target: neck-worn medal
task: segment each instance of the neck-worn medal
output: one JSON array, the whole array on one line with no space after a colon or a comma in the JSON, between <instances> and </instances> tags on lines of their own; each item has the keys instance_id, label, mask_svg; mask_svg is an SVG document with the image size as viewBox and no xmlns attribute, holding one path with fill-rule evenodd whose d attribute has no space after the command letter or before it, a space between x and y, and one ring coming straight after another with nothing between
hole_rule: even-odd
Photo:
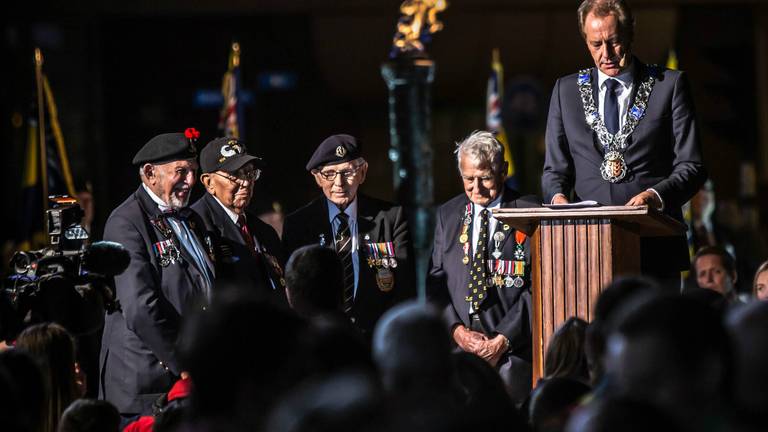
<instances>
[{"instance_id":1,"label":"neck-worn medal","mask_svg":"<svg viewBox=\"0 0 768 432\"><path fill-rule=\"evenodd\" d=\"M464 215L462 218L462 229L461 233L459 237L459 242L462 246L463 251L464 255L461 262L465 265L468 265L470 261L469 254L470 249L469 236L469 229L472 222L472 203L468 203L466 206Z\"/></svg>"},{"instance_id":2,"label":"neck-worn medal","mask_svg":"<svg viewBox=\"0 0 768 432\"><path fill-rule=\"evenodd\" d=\"M645 115L649 98L660 69L657 65L647 65L646 70L646 76L639 86L634 103L628 110L625 123L616 134L611 134L607 129L594 100L590 69L586 69L579 71L577 82L585 115L586 122L595 132L604 150L604 158L600 168L601 175L603 179L612 183L618 183L627 176L628 169L624 156L627 144L627 139L632 133L639 122Z\"/></svg>"}]
</instances>

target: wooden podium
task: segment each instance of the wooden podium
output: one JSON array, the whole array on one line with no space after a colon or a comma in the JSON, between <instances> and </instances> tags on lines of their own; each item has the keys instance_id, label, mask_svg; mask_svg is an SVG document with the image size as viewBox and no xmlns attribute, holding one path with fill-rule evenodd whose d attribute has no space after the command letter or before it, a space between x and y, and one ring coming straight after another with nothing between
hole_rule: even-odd
<instances>
[{"instance_id":1,"label":"wooden podium","mask_svg":"<svg viewBox=\"0 0 768 432\"><path fill-rule=\"evenodd\" d=\"M609 206L581 207L573 206L564 208L505 208L492 210L494 217L531 236L531 271L533 310L532 322L533 344L533 385L543 374L544 355L553 332L569 317L576 316L591 322L596 300L602 289L616 276L624 274L640 274L640 237L646 237L679 235L687 229L684 224L645 206Z\"/></svg>"}]
</instances>

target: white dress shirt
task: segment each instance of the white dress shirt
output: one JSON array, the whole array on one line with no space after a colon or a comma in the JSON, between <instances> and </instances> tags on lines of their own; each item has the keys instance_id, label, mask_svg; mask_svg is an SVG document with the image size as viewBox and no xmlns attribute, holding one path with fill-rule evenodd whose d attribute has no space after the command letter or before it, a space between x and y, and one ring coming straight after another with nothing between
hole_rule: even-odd
<instances>
[{"instance_id":1,"label":"white dress shirt","mask_svg":"<svg viewBox=\"0 0 768 432\"><path fill-rule=\"evenodd\" d=\"M489 209L488 246L489 248L492 243L492 237L498 222L497 219L490 214L491 210L494 209L500 208L501 194L500 194L486 207L473 203L473 215L472 238L472 252L475 252L479 236L479 232L481 225L481 217L480 213L485 209Z\"/></svg>"},{"instance_id":2,"label":"white dress shirt","mask_svg":"<svg viewBox=\"0 0 768 432\"><path fill-rule=\"evenodd\" d=\"M347 214L351 237L352 259L354 274L354 289L353 296L356 297L359 275L359 247L357 217L357 202L356 197L346 208L343 212ZM331 224L333 237L336 238L338 229L340 223L336 216L342 211L332 202L327 199L328 213L329 220Z\"/></svg>"},{"instance_id":3,"label":"white dress shirt","mask_svg":"<svg viewBox=\"0 0 768 432\"><path fill-rule=\"evenodd\" d=\"M619 110L619 128L623 127L626 121L626 117L631 94L634 88L633 73L634 75L634 61L627 69L615 77L610 77L598 69L599 106L599 111L601 118L605 119L604 112L605 98L607 94L607 90L606 83L608 79L613 79L621 83L617 90L617 95Z\"/></svg>"}]
</instances>

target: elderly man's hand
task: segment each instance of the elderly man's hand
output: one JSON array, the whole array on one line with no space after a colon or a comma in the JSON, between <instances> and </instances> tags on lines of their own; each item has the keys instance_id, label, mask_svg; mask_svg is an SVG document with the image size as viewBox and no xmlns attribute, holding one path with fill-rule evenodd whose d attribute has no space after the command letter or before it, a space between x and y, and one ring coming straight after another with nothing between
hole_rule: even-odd
<instances>
[{"instance_id":1,"label":"elderly man's hand","mask_svg":"<svg viewBox=\"0 0 768 432\"><path fill-rule=\"evenodd\" d=\"M647 190L638 194L629 200L626 205L628 206L632 206L647 205L652 208L656 209L660 209L662 204L659 199L659 198L655 192Z\"/></svg>"},{"instance_id":2,"label":"elderly man's hand","mask_svg":"<svg viewBox=\"0 0 768 432\"><path fill-rule=\"evenodd\" d=\"M454 327L452 334L453 338L456 343L462 350L479 355L479 351L483 348L488 340L483 334L472 330L462 325L458 325Z\"/></svg>"},{"instance_id":3,"label":"elderly man's hand","mask_svg":"<svg viewBox=\"0 0 768 432\"><path fill-rule=\"evenodd\" d=\"M485 360L492 366L495 367L503 355L507 350L506 336L499 334L491 339L487 339L481 351L477 354Z\"/></svg>"}]
</instances>

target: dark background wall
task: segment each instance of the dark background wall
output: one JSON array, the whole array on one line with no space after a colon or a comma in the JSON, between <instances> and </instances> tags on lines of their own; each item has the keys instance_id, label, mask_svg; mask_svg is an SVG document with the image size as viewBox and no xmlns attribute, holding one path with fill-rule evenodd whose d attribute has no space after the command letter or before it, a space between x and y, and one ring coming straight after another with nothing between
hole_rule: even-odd
<instances>
[{"instance_id":1,"label":"dark background wall","mask_svg":"<svg viewBox=\"0 0 768 432\"><path fill-rule=\"evenodd\" d=\"M303 167L316 145L331 133L348 132L362 138L371 167L365 190L384 199L392 199L391 166L386 157L388 144L387 93L379 69L390 48L400 2L388 0L342 1L185 2L181 1L116 3L87 1L76 4L26 4L0 19L2 60L0 141L4 153L0 165L7 211L0 213L3 240L13 236L27 126L23 123L34 97L33 47L40 46L45 56L45 67L55 94L73 171L78 184L92 183L96 205L94 236L98 238L107 215L138 185L136 169L129 164L134 152L155 134L196 126L205 142L217 135L218 107L195 107L194 98L199 89L219 90L232 39L241 43L243 85L254 93L254 101L246 108L245 137L252 151L262 155L270 165L258 186L256 206L268 207L276 200L289 212L316 195L318 190ZM504 117L521 176L521 190L538 193L543 154L544 123L551 88L556 78L592 64L575 25L576 1L455 1L439 16L446 26L428 49L437 66L433 95L436 202L440 202L461 191L452 156L453 143L473 130L485 127L485 89L492 49L498 47L507 73ZM725 209L742 204L762 205L761 160L759 113L760 103L768 97L756 91L758 60L768 55L756 41L766 13L762 1L643 1L632 2L637 18L636 54L646 62L665 63L669 49L676 47L681 69L689 71L704 139L705 160ZM287 72L297 77L295 86L286 90L264 89L258 79L269 72ZM752 196L749 190L750 165L752 170Z\"/></svg>"}]
</instances>

